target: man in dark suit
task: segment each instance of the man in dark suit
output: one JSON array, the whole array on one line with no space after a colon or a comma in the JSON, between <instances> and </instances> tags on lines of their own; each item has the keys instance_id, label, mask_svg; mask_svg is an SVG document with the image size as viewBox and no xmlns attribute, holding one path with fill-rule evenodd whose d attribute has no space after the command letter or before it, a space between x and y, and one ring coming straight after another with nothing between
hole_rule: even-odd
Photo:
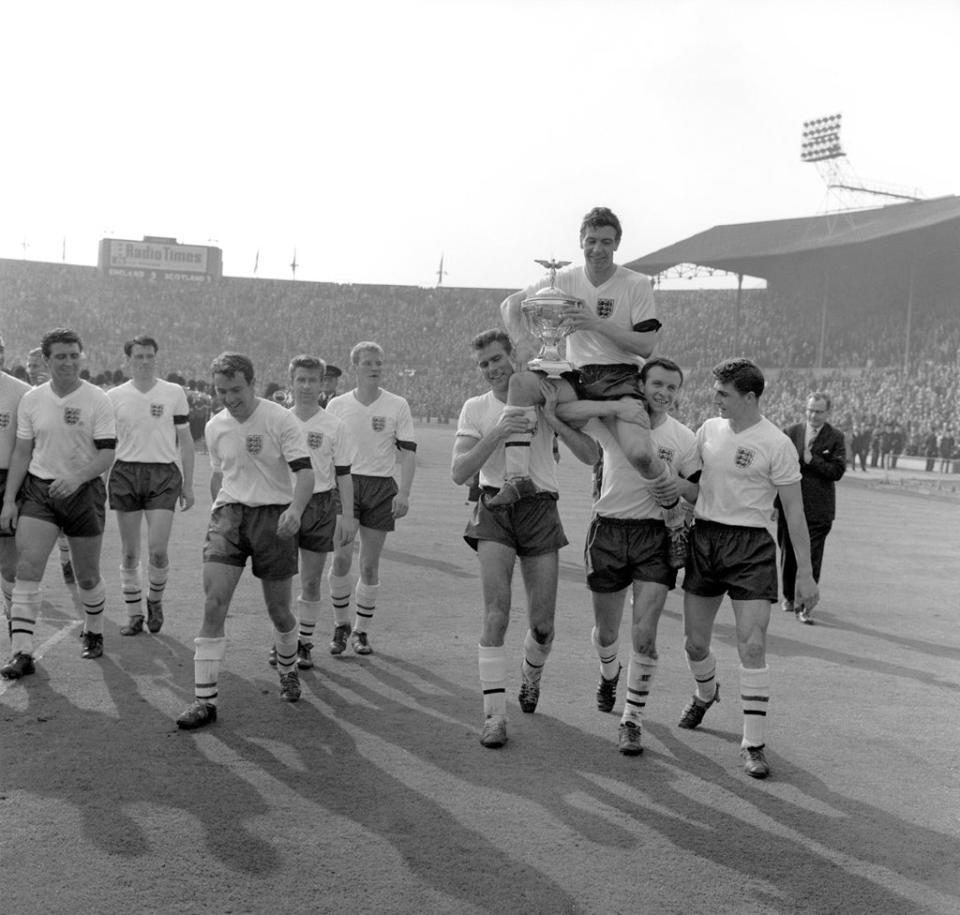
<instances>
[{"instance_id":1,"label":"man in dark suit","mask_svg":"<svg viewBox=\"0 0 960 915\"><path fill-rule=\"evenodd\" d=\"M826 393L815 392L808 397L806 407L806 421L788 427L783 430L796 447L801 467L801 489L805 516L809 533L811 559L814 581L819 582L825 541L835 516L835 483L842 478L846 467L844 439L842 433L827 422L831 407L831 399ZM788 530L781 511L778 515L778 538L784 611L794 612L794 597L797 566ZM813 621L808 611L803 607L797 611L798 619L812 626Z\"/></svg>"}]
</instances>

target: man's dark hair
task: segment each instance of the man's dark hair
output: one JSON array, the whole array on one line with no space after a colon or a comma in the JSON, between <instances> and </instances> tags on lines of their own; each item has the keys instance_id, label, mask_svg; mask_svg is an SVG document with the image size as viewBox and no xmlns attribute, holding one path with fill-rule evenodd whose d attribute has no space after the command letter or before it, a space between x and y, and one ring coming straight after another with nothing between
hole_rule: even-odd
<instances>
[{"instance_id":1,"label":"man's dark hair","mask_svg":"<svg viewBox=\"0 0 960 915\"><path fill-rule=\"evenodd\" d=\"M619 243L622 233L622 229L619 219L613 211L606 207L595 207L583 217L580 229L580 236L581 242L584 237L588 229L596 229L607 226L614 228L616 235L616 241Z\"/></svg>"},{"instance_id":2,"label":"man's dark hair","mask_svg":"<svg viewBox=\"0 0 960 915\"><path fill-rule=\"evenodd\" d=\"M44 335L41 341L41 351L44 358L49 358L54 344L77 344L81 352L83 351L83 345L80 337L75 331L65 328L55 328Z\"/></svg>"},{"instance_id":3,"label":"man's dark hair","mask_svg":"<svg viewBox=\"0 0 960 915\"><path fill-rule=\"evenodd\" d=\"M211 365L211 375L222 374L230 378L240 373L248 385L253 384L255 375L252 361L245 355L233 352L223 352L214 359Z\"/></svg>"},{"instance_id":4,"label":"man's dark hair","mask_svg":"<svg viewBox=\"0 0 960 915\"><path fill-rule=\"evenodd\" d=\"M131 356L133 347L137 345L145 347L152 347L155 354L159 351L159 347L155 339L147 335L139 335L125 342L123 347L125 356L129 358Z\"/></svg>"},{"instance_id":5,"label":"man's dark hair","mask_svg":"<svg viewBox=\"0 0 960 915\"><path fill-rule=\"evenodd\" d=\"M297 369L301 369L318 372L322 378L325 375L326 367L324 360L316 356L301 354L296 356L289 362L288 374L291 380Z\"/></svg>"},{"instance_id":6,"label":"man's dark hair","mask_svg":"<svg viewBox=\"0 0 960 915\"><path fill-rule=\"evenodd\" d=\"M763 373L757 365L750 360L742 357L725 360L715 366L712 371L716 380L722 384L732 384L735 390L740 394L752 393L758 398L762 395L765 385Z\"/></svg>"},{"instance_id":7,"label":"man's dark hair","mask_svg":"<svg viewBox=\"0 0 960 915\"><path fill-rule=\"evenodd\" d=\"M504 330L496 328L482 332L473 338L470 345L473 350L478 351L498 342L502 345L505 351L508 355L512 353L513 346L509 336Z\"/></svg>"},{"instance_id":8,"label":"man's dark hair","mask_svg":"<svg viewBox=\"0 0 960 915\"><path fill-rule=\"evenodd\" d=\"M656 357L646 361L640 372L640 376L641 382L645 382L649 370L656 367L660 367L667 371L679 373L682 386L684 378L683 371L677 363L665 357Z\"/></svg>"}]
</instances>

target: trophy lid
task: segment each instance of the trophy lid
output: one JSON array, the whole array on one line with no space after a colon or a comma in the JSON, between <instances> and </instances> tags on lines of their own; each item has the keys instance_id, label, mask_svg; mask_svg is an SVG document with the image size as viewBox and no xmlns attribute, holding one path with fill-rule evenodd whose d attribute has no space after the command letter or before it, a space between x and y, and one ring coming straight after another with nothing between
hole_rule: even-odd
<instances>
[{"instance_id":1,"label":"trophy lid","mask_svg":"<svg viewBox=\"0 0 960 915\"><path fill-rule=\"evenodd\" d=\"M550 283L547 287L540 289L522 301L521 306L531 306L539 304L560 305L575 305L580 301L577 297L569 294L555 285L557 270L569 264L571 262L538 259L535 262L549 269L550 273Z\"/></svg>"}]
</instances>

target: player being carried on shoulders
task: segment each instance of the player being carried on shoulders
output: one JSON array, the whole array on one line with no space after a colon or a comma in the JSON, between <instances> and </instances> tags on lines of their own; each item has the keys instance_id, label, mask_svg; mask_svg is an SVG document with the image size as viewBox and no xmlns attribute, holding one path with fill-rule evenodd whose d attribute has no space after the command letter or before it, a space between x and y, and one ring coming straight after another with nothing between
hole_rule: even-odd
<instances>
[{"instance_id":1,"label":"player being carried on shoulders","mask_svg":"<svg viewBox=\"0 0 960 915\"><path fill-rule=\"evenodd\" d=\"M618 217L608 208L596 207L584 216L580 229L580 246L584 255L584 265L568 265L555 273L555 286L583 304L581 308L571 307L563 319L573 329L567 338L567 357L577 370L556 382L559 386L557 416L567 423L599 417L610 427L626 457L645 479L661 483L670 477L670 469L657 455L651 442L649 417L643 401L639 370L655 348L661 323L657 320L650 279L613 262L623 233ZM537 491L528 474L531 431L514 435L508 443L506 478L499 494L487 503L492 508L506 506ZM530 286L508 296L501 305L502 319L521 356L534 347L534 338L523 325L521 302L552 282L549 274ZM536 406L542 402L539 373L527 371L512 376L507 406L527 417L532 430L536 420ZM673 551L675 563L681 566L685 548L681 505L664 506L664 519L676 543Z\"/></svg>"}]
</instances>

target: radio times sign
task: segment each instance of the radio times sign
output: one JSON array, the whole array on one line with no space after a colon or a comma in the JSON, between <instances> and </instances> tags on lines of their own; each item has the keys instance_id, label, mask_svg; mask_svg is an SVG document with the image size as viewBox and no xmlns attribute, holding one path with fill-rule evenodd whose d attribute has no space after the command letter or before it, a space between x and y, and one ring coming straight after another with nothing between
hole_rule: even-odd
<instances>
[{"instance_id":1,"label":"radio times sign","mask_svg":"<svg viewBox=\"0 0 960 915\"><path fill-rule=\"evenodd\" d=\"M220 278L222 271L222 258L220 248L179 244L173 239L146 238L142 241L102 239L100 245L99 267L108 275L134 277L148 279L180 280L204 282Z\"/></svg>"}]
</instances>

